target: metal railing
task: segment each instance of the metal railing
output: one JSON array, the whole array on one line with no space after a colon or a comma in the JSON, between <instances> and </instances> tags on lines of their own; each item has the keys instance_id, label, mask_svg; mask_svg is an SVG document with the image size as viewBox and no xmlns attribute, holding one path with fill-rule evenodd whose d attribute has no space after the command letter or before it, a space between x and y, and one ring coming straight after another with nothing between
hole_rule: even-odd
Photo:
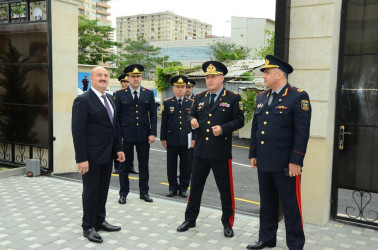
<instances>
[{"instance_id":1,"label":"metal railing","mask_svg":"<svg viewBox=\"0 0 378 250\"><path fill-rule=\"evenodd\" d=\"M49 164L48 158L48 147L45 146L28 144L11 142L7 141L0 141L0 164L6 165L14 167L20 167L26 165L26 160L31 159L39 159L41 164L41 172L49 174L51 171Z\"/></svg>"}]
</instances>

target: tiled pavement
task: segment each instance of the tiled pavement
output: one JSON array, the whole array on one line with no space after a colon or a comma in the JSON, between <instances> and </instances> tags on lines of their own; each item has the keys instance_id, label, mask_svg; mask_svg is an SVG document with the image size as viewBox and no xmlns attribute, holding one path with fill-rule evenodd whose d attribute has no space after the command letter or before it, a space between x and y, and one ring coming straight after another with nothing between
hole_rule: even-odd
<instances>
[{"instance_id":1,"label":"tiled pavement","mask_svg":"<svg viewBox=\"0 0 378 250\"><path fill-rule=\"evenodd\" d=\"M81 195L82 187L81 183L49 177L36 177L30 178L19 176L0 179L0 249L87 249L91 248L104 249L204 249L245 249L246 245L254 241L258 235L258 218L251 216L237 214L234 227L235 236L229 240L223 236L223 228L220 220L221 214L219 210L207 208L202 208L197 223L197 227L183 233L176 232L176 228L183 220L184 216L185 204L154 197L154 203L147 203L139 199L138 195L130 193L126 205L117 204L118 190L110 189L107 207L107 219L110 223L122 226L122 231L113 233L99 232L104 239L104 243L100 244L91 243L82 236L81 223L82 210L81 203ZM305 224L306 242L305 249L378 249L378 231L331 222L325 227L317 227ZM286 249L284 225L280 224L277 249Z\"/></svg>"}]
</instances>

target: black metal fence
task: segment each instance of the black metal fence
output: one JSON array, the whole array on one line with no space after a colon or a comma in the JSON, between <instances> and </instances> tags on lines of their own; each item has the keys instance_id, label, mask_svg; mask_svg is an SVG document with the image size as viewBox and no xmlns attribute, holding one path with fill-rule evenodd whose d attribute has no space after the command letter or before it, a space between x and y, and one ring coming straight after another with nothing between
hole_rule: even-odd
<instances>
[{"instance_id":1,"label":"black metal fence","mask_svg":"<svg viewBox=\"0 0 378 250\"><path fill-rule=\"evenodd\" d=\"M52 172L49 166L48 155L48 147L37 145L26 144L20 143L16 143L5 141L0 141L0 164L6 165L14 167L20 167L26 165L26 160L31 159L39 159L41 164L41 173L46 173L48 174Z\"/></svg>"}]
</instances>

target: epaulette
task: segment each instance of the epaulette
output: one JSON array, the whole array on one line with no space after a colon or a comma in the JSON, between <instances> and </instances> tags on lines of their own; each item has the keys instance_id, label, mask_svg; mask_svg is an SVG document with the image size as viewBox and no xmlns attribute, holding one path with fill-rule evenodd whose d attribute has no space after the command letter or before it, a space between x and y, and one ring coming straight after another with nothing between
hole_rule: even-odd
<instances>
[{"instance_id":1,"label":"epaulette","mask_svg":"<svg viewBox=\"0 0 378 250\"><path fill-rule=\"evenodd\" d=\"M226 89L226 91L235 95L237 95L239 94L235 92L230 90Z\"/></svg>"},{"instance_id":2,"label":"epaulette","mask_svg":"<svg viewBox=\"0 0 378 250\"><path fill-rule=\"evenodd\" d=\"M262 91L257 95L261 95L266 93L271 89L267 89L269 90Z\"/></svg>"},{"instance_id":3,"label":"epaulette","mask_svg":"<svg viewBox=\"0 0 378 250\"><path fill-rule=\"evenodd\" d=\"M115 92L117 92L125 90L126 89L120 89Z\"/></svg>"},{"instance_id":4,"label":"epaulette","mask_svg":"<svg viewBox=\"0 0 378 250\"><path fill-rule=\"evenodd\" d=\"M290 86L289 88L294 91L298 93L302 93L304 90L298 88L293 86Z\"/></svg>"},{"instance_id":5,"label":"epaulette","mask_svg":"<svg viewBox=\"0 0 378 250\"><path fill-rule=\"evenodd\" d=\"M143 91L146 90L152 91L153 90L143 87Z\"/></svg>"},{"instance_id":6,"label":"epaulette","mask_svg":"<svg viewBox=\"0 0 378 250\"><path fill-rule=\"evenodd\" d=\"M164 101L167 101L173 98L174 97L171 97L164 99Z\"/></svg>"},{"instance_id":7,"label":"epaulette","mask_svg":"<svg viewBox=\"0 0 378 250\"><path fill-rule=\"evenodd\" d=\"M205 91L200 92L196 94L196 96L204 93L208 91L209 90L205 90Z\"/></svg>"}]
</instances>

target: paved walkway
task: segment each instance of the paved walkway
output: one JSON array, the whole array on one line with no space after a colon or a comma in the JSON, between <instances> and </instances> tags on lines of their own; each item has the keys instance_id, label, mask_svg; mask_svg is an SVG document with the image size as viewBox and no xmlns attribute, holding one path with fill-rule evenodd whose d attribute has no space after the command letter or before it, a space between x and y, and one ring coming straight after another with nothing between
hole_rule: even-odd
<instances>
[{"instance_id":1,"label":"paved walkway","mask_svg":"<svg viewBox=\"0 0 378 250\"><path fill-rule=\"evenodd\" d=\"M150 204L139 199L138 195L130 193L126 205L117 204L118 196L118 190L110 189L107 207L107 220L111 223L122 227L122 231L113 233L100 232L105 242L101 244L91 243L82 236L81 223L82 210L81 203L81 195L82 187L81 183L49 177L35 177L31 178L19 176L5 178L0 179L0 249L91 249L193 249L245 249L246 245L258 238L258 218L251 216L237 214L234 227L235 236L230 239L223 237L223 228L220 220L221 214L219 210L207 208L202 208L197 223L197 227L182 233L176 232L176 227L180 225L184 218L185 204L154 197L154 202ZM325 227L317 227L305 224L306 242L305 249L378 249L378 231L331 222ZM277 249L286 249L284 227L281 223L278 235Z\"/></svg>"}]
</instances>

